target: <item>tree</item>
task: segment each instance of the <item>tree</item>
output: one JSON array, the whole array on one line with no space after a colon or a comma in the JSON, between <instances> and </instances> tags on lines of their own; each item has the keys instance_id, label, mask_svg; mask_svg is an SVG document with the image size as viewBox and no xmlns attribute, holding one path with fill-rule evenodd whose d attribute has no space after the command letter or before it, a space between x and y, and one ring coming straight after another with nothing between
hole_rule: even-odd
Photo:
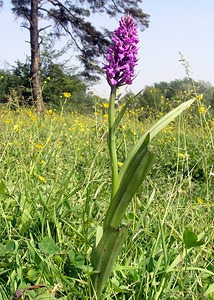
<instances>
[{"instance_id":1,"label":"tree","mask_svg":"<svg viewBox=\"0 0 214 300\"><path fill-rule=\"evenodd\" d=\"M41 31L46 29L50 26L43 28L39 27L39 21L40 19L53 21L54 29L54 33L58 38L63 34L69 34L73 46L77 49L79 53L78 57L84 68L82 74L88 78L97 79L98 63L98 58L105 53L106 49L110 42L109 38L110 32L107 28L100 31L95 28L89 20L90 15L106 14L113 18L118 14L123 14L130 12L139 24L142 30L148 27L148 20L149 16L143 12L139 5L143 0L110 0L87 0L73 1L67 0L63 1L57 0L11 0L13 6L12 11L17 17L21 17L25 20L22 25L30 31L31 61L31 70L30 74L32 82L33 97L39 111L43 111L43 104L39 72L40 58L40 54L39 50L41 41L39 38Z\"/></svg>"},{"instance_id":2,"label":"tree","mask_svg":"<svg viewBox=\"0 0 214 300\"><path fill-rule=\"evenodd\" d=\"M43 100L50 108L61 109L62 107L68 111L78 111L82 113L89 113L93 112L95 101L101 101L98 96L96 97L88 92L87 86L84 82L82 77L75 73L75 69L68 68L66 61L59 63L54 63L54 57L58 57L59 54L57 50L51 50L51 52L49 47L48 53L41 50L41 61L40 72L42 87ZM17 61L13 67L9 70L0 70L0 103L7 103L9 107L15 109L23 105L32 105L32 92L31 83L29 79L30 67L30 60L27 56L25 62Z\"/></svg>"},{"instance_id":3,"label":"tree","mask_svg":"<svg viewBox=\"0 0 214 300\"><path fill-rule=\"evenodd\" d=\"M11 1L14 6L12 10L18 17L20 16L24 18L25 22L23 26L29 29L30 35L31 57L30 74L30 78L32 85L32 94L33 100L36 104L39 113L43 112L44 105L42 97L42 91L41 87L39 71L40 65L40 60L39 27L39 6L40 0L20 0L22 1L17 0Z\"/></svg>"},{"instance_id":4,"label":"tree","mask_svg":"<svg viewBox=\"0 0 214 300\"><path fill-rule=\"evenodd\" d=\"M38 111L41 112L43 111L43 105L42 92L39 73L40 61L40 57L39 38L38 17L39 4L39 0L31 0L30 19L30 34L31 56L31 62L30 73L30 77L32 81L32 85L33 89L32 90L33 100L36 102Z\"/></svg>"},{"instance_id":5,"label":"tree","mask_svg":"<svg viewBox=\"0 0 214 300\"><path fill-rule=\"evenodd\" d=\"M181 101L185 101L190 98L198 95L203 94L203 100L206 106L209 107L209 105L212 112L214 108L214 88L209 82L201 81L195 81L187 76L186 78L182 79L176 79L169 82L163 82L155 83L150 86L146 86L142 93L137 97L136 102L136 107L143 107L145 116L150 116L153 111L155 116L158 112L166 113L178 105Z\"/></svg>"}]
</instances>

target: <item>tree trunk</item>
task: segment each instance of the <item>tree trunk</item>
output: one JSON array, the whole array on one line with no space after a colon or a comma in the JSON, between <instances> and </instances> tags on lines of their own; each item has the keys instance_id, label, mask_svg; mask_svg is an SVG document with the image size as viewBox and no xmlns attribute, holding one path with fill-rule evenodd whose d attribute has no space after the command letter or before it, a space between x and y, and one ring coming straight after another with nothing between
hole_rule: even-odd
<instances>
[{"instance_id":1,"label":"tree trunk","mask_svg":"<svg viewBox=\"0 0 214 300\"><path fill-rule=\"evenodd\" d=\"M44 109L44 105L42 95L42 91L41 86L39 69L40 67L40 58L39 39L38 18L38 5L40 0L31 0L30 24L30 34L31 56L31 61L30 74L32 82L32 92L33 100L36 105L37 109L39 113L42 113Z\"/></svg>"}]
</instances>

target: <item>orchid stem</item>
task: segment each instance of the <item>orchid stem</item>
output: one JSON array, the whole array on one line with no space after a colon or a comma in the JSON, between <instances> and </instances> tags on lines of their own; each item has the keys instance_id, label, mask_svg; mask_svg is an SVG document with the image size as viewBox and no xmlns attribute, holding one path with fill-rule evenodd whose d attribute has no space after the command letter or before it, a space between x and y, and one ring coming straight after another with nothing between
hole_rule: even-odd
<instances>
[{"instance_id":1,"label":"orchid stem","mask_svg":"<svg viewBox=\"0 0 214 300\"><path fill-rule=\"evenodd\" d=\"M111 89L110 100L109 106L108 123L109 127L108 136L108 143L110 155L110 159L112 175L112 179L111 196L111 200L112 200L117 190L118 184L118 170L117 153L115 139L115 132L114 128L115 116L115 106L116 90L116 86L113 86Z\"/></svg>"}]
</instances>

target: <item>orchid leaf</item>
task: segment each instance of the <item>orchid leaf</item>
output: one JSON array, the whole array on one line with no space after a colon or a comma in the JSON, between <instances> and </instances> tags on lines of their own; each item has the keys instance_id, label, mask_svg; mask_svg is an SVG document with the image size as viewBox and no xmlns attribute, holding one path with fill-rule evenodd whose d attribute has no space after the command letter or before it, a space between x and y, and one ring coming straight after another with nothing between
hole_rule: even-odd
<instances>
[{"instance_id":1,"label":"orchid leaf","mask_svg":"<svg viewBox=\"0 0 214 300\"><path fill-rule=\"evenodd\" d=\"M176 108L170 112L168 113L158 121L148 130L144 133L136 144L132 149L129 155L123 165L120 172L119 177L119 181L120 181L124 174L128 169L130 164L130 162L143 143L149 132L150 136L150 140L151 140L165 127L179 115L192 104L195 100L196 99L192 99L190 100L185 102L180 105Z\"/></svg>"},{"instance_id":2,"label":"orchid leaf","mask_svg":"<svg viewBox=\"0 0 214 300\"><path fill-rule=\"evenodd\" d=\"M104 231L110 225L116 228L118 227L132 198L136 193L146 176L150 170L153 162L154 156L155 155L148 150L149 137L149 133L145 140L132 159L129 163L128 167L121 180L119 186L106 214L104 221Z\"/></svg>"},{"instance_id":3,"label":"orchid leaf","mask_svg":"<svg viewBox=\"0 0 214 300\"><path fill-rule=\"evenodd\" d=\"M104 231L103 235L97 246L93 249L91 257L91 262L93 267L96 272L92 275L92 280L94 288L96 291L99 300L99 298L112 270L125 239L127 234L127 229L124 225L124 227L115 229L116 228L110 227Z\"/></svg>"}]
</instances>

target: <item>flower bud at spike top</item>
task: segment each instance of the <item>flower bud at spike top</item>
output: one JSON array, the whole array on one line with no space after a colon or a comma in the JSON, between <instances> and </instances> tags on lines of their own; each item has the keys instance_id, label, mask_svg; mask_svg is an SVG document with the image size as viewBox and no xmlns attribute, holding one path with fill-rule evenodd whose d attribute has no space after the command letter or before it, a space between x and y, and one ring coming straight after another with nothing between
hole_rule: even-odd
<instances>
[{"instance_id":1,"label":"flower bud at spike top","mask_svg":"<svg viewBox=\"0 0 214 300\"><path fill-rule=\"evenodd\" d=\"M131 15L128 14L122 18L119 23L119 27L114 32L112 39L113 44L108 48L106 58L107 63L104 67L107 77L108 82L111 87L115 86L118 87L126 84L130 85L134 76L134 68L137 64L137 54L138 50L137 45L139 41L137 31L137 26Z\"/></svg>"}]
</instances>

